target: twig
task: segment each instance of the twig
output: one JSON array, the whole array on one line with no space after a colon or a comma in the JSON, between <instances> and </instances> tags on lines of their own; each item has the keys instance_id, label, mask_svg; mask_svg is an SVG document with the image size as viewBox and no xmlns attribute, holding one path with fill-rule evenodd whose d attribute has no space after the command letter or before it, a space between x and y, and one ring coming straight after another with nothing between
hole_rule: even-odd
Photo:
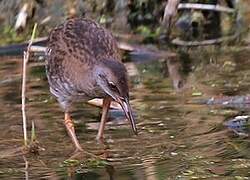
<instances>
[{"instance_id":1,"label":"twig","mask_svg":"<svg viewBox=\"0 0 250 180\"><path fill-rule=\"evenodd\" d=\"M23 125L24 141L24 145L27 146L27 123L25 109L25 100L26 84L26 68L30 53L30 48L32 44L33 40L34 39L37 26L37 23L36 23L33 28L32 35L30 40L26 51L24 51L23 56L23 65L22 82L22 115Z\"/></svg>"},{"instance_id":2,"label":"twig","mask_svg":"<svg viewBox=\"0 0 250 180\"><path fill-rule=\"evenodd\" d=\"M178 45L181 46L205 46L210 45L217 44L228 41L232 40L236 38L237 38L238 34L236 34L234 35L228 36L215 39L206 40L200 41L185 41L178 38L174 39L173 41L172 39L172 44Z\"/></svg>"},{"instance_id":3,"label":"twig","mask_svg":"<svg viewBox=\"0 0 250 180\"><path fill-rule=\"evenodd\" d=\"M33 45L30 47L30 51L33 52L45 52L46 51L46 47Z\"/></svg>"},{"instance_id":4,"label":"twig","mask_svg":"<svg viewBox=\"0 0 250 180\"><path fill-rule=\"evenodd\" d=\"M155 56L157 58L164 58L175 57L176 55L176 53L171 52L167 51L163 51L158 49L151 49L144 46L137 45L133 45L125 42L118 42L118 48L122 50L129 51L130 53L137 54L148 54L152 56Z\"/></svg>"},{"instance_id":5,"label":"twig","mask_svg":"<svg viewBox=\"0 0 250 180\"><path fill-rule=\"evenodd\" d=\"M24 171L25 169L25 179L28 180L29 178L28 167L29 169L29 163L26 157L25 156L24 154L23 157L25 164Z\"/></svg>"},{"instance_id":6,"label":"twig","mask_svg":"<svg viewBox=\"0 0 250 180\"><path fill-rule=\"evenodd\" d=\"M234 13L235 11L234 9L226 7L219 5L206 4L196 3L181 3L178 5L178 9L195 9L206 10L217 11L229 13Z\"/></svg>"}]
</instances>

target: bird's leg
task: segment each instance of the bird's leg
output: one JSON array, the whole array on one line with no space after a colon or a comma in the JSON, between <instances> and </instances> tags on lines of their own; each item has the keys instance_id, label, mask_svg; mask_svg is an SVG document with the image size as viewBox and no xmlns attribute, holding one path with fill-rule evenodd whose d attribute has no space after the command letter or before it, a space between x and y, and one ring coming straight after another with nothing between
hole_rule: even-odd
<instances>
[{"instance_id":1,"label":"bird's leg","mask_svg":"<svg viewBox=\"0 0 250 180\"><path fill-rule=\"evenodd\" d=\"M75 146L76 150L81 151L83 151L83 149L82 149L80 144L79 143L75 133L74 124L68 112L65 112L65 116L64 123L67 129L68 133L72 140Z\"/></svg>"},{"instance_id":2,"label":"bird's leg","mask_svg":"<svg viewBox=\"0 0 250 180\"><path fill-rule=\"evenodd\" d=\"M98 131L98 133L96 139L99 140L103 139L104 129L107 118L108 113L110 105L112 99L109 97L105 97L107 98L104 98L103 102L102 115L100 125Z\"/></svg>"}]
</instances>

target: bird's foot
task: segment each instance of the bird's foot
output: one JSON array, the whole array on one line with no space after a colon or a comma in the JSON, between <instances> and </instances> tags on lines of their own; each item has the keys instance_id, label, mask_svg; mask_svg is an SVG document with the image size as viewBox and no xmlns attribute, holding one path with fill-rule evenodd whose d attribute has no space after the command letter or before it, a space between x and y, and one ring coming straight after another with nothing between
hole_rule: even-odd
<instances>
[{"instance_id":1,"label":"bird's foot","mask_svg":"<svg viewBox=\"0 0 250 180\"><path fill-rule=\"evenodd\" d=\"M84 151L81 146L76 146L75 152L83 152Z\"/></svg>"},{"instance_id":2,"label":"bird's foot","mask_svg":"<svg viewBox=\"0 0 250 180\"><path fill-rule=\"evenodd\" d=\"M97 136L96 138L97 144L104 144L104 136Z\"/></svg>"},{"instance_id":3,"label":"bird's foot","mask_svg":"<svg viewBox=\"0 0 250 180\"><path fill-rule=\"evenodd\" d=\"M82 156L86 157L87 156L91 157L92 158L99 159L101 158L97 155L95 155L95 154L85 150L81 149L82 150L76 149L75 150L73 153L68 159L76 159L81 157Z\"/></svg>"}]
</instances>

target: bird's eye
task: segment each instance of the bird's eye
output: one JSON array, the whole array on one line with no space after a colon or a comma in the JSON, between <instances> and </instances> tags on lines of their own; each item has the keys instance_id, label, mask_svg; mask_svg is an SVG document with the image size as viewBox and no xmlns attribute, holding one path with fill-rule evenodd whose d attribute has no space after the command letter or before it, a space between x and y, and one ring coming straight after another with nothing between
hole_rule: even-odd
<instances>
[{"instance_id":1,"label":"bird's eye","mask_svg":"<svg viewBox=\"0 0 250 180\"><path fill-rule=\"evenodd\" d=\"M109 85L112 90L116 90L116 86L113 82L109 82Z\"/></svg>"}]
</instances>

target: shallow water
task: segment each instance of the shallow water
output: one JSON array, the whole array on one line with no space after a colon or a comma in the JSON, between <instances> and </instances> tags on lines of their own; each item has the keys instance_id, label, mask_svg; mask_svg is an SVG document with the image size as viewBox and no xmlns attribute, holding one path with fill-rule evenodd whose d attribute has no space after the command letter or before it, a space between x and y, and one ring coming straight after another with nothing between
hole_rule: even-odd
<instances>
[{"instance_id":1,"label":"shallow water","mask_svg":"<svg viewBox=\"0 0 250 180\"><path fill-rule=\"evenodd\" d=\"M184 63L182 76L166 68L167 63L160 61L147 62L134 64L133 61L126 64L129 68L131 85L131 103L135 113L139 132L138 136L133 135L128 123L119 114L111 113L112 121L108 123L105 133L105 140L104 145L95 141L100 114L100 109L91 105L80 103L76 105L72 113L80 143L85 150L99 157L99 158L86 153L78 154L73 154L74 150L63 124L63 115L56 101L50 94L42 62L31 62L28 67L27 94L27 112L29 135L31 130L31 121L35 122L37 140L42 148L37 155L31 153L23 156L19 148L23 145L22 132L21 101L21 58L2 57L0 63L0 117L1 121L0 132L0 179L7 179L117 179L152 180L175 179L250 179L250 155L249 151L250 141L248 137L237 136L224 125L227 120L237 115L248 115L250 110L246 107L233 107L195 103L197 99L207 99L218 95L223 96L248 95L250 86L250 64L248 51L233 52L213 51L208 50L203 52L196 50L189 58L183 54L180 59ZM178 89L171 83L182 79L185 84L183 88ZM29 169L25 170L25 162L28 163Z\"/></svg>"}]
</instances>

